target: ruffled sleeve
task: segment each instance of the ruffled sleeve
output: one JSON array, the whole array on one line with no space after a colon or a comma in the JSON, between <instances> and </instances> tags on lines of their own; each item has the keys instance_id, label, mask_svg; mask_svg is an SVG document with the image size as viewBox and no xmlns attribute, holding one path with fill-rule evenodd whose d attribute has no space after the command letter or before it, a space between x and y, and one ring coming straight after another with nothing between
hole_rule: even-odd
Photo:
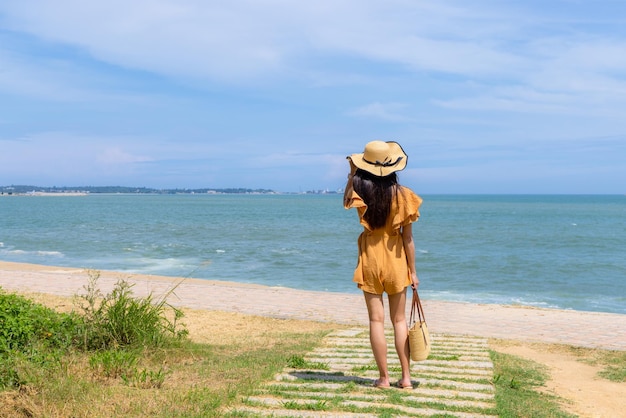
<instances>
[{"instance_id":1,"label":"ruffled sleeve","mask_svg":"<svg viewBox=\"0 0 626 418\"><path fill-rule=\"evenodd\" d=\"M398 229L404 226L417 221L420 215L419 210L423 200L411 190L402 186L397 194L397 209L392 221L392 225L393 229Z\"/></svg>"},{"instance_id":2,"label":"ruffled sleeve","mask_svg":"<svg viewBox=\"0 0 626 418\"><path fill-rule=\"evenodd\" d=\"M360 224L369 230L371 230L370 226L364 218L364 215L367 209L367 205L359 195L353 190L344 197L344 205L345 209L356 208L359 218Z\"/></svg>"},{"instance_id":3,"label":"ruffled sleeve","mask_svg":"<svg viewBox=\"0 0 626 418\"><path fill-rule=\"evenodd\" d=\"M344 208L346 209L367 207L367 206L361 197L353 190L348 195L344 197Z\"/></svg>"}]
</instances>

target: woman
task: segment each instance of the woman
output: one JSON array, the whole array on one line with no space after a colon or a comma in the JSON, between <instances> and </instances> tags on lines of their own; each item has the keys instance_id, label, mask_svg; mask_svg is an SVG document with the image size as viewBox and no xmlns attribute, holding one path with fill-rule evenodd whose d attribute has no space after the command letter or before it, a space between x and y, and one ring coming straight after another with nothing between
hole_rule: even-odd
<instances>
[{"instance_id":1,"label":"woman","mask_svg":"<svg viewBox=\"0 0 626 418\"><path fill-rule=\"evenodd\" d=\"M353 279L363 291L369 317L369 330L372 349L379 372L379 377L374 383L374 387L385 388L391 386L387 366L387 344L384 333L384 311L383 292L388 294L390 316L393 325L395 345L402 370L402 378L395 384L401 388L412 388L409 358L408 326L406 319L406 288L410 285L416 289L419 283L415 268L415 248L412 231L412 222L417 221L422 199L409 189L398 184L396 172L404 169L407 164L407 156L399 144L395 142L372 141L367 144L363 153L348 156L351 168L344 196L344 208L357 208L360 221L364 229L358 239L358 260Z\"/></svg>"}]
</instances>

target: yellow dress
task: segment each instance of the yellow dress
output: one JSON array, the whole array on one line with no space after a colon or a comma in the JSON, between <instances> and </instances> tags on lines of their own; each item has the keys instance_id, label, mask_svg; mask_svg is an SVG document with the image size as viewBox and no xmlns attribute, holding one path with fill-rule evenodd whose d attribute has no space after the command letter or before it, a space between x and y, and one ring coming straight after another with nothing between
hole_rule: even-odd
<instances>
[{"instance_id":1,"label":"yellow dress","mask_svg":"<svg viewBox=\"0 0 626 418\"><path fill-rule=\"evenodd\" d=\"M402 237L400 233L402 227L416 221L420 217L419 208L422 202L421 198L408 188L398 185L399 189L393 199L387 222L384 227L372 230L363 216L368 207L360 196L353 190L345 199L344 204L345 209L356 208L361 222L364 228L358 239L358 260L353 279L363 291L376 294L382 294L384 290L389 294L399 293L411 284L406 255Z\"/></svg>"}]
</instances>

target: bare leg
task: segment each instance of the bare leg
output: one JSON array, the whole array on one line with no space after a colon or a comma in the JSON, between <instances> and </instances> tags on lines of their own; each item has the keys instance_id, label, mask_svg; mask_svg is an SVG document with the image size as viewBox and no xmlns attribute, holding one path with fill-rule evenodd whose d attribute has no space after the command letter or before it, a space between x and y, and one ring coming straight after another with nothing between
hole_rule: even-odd
<instances>
[{"instance_id":1,"label":"bare leg","mask_svg":"<svg viewBox=\"0 0 626 418\"><path fill-rule=\"evenodd\" d=\"M399 359L402 371L402 378L397 384L402 387L411 387L410 366L409 346L408 335L408 328L405 311L406 307L406 290L393 295L389 295L389 303L390 315L394 329L395 346Z\"/></svg>"},{"instance_id":2,"label":"bare leg","mask_svg":"<svg viewBox=\"0 0 626 418\"><path fill-rule=\"evenodd\" d=\"M378 295L364 292L365 299L368 311L369 319L370 342L372 347L373 354L379 371L379 378L374 385L380 387L388 387L390 384L387 363L387 344L384 333L384 305L382 295Z\"/></svg>"}]
</instances>

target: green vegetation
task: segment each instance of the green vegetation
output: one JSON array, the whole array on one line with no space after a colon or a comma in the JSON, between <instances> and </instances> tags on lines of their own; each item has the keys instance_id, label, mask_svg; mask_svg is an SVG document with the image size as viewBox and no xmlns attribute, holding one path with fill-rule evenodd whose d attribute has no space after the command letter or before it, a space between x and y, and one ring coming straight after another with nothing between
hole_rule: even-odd
<instances>
[{"instance_id":1,"label":"green vegetation","mask_svg":"<svg viewBox=\"0 0 626 418\"><path fill-rule=\"evenodd\" d=\"M331 370L327 364L318 362L310 362L305 359L302 355L292 355L288 360L287 367L298 369L321 370Z\"/></svg>"},{"instance_id":2,"label":"green vegetation","mask_svg":"<svg viewBox=\"0 0 626 418\"><path fill-rule=\"evenodd\" d=\"M30 369L53 366L58 363L66 350L77 342L80 324L79 318L73 315L59 314L48 308L38 305L18 296L7 296L0 293L0 388L17 388L27 383Z\"/></svg>"},{"instance_id":3,"label":"green vegetation","mask_svg":"<svg viewBox=\"0 0 626 418\"><path fill-rule=\"evenodd\" d=\"M166 304L165 299L156 302L150 297L138 299L132 297L131 286L123 280L118 282L111 294L102 297L98 292L96 284L99 276L98 272L90 272L90 281L86 287L87 293L82 298L82 314L69 314L59 313L17 295L0 294L0 376L0 389L16 389L45 383L53 375L64 372L72 362L88 360L93 376L105 378L122 378L128 385L148 385L159 387L163 382L165 374L163 368L155 370L139 369L137 364L145 351L177 347L187 334L186 330L180 327L178 321L182 315L180 311ZM167 310L173 311L173 320L168 319Z\"/></svg>"},{"instance_id":4,"label":"green vegetation","mask_svg":"<svg viewBox=\"0 0 626 418\"><path fill-rule=\"evenodd\" d=\"M622 351L617 351L599 350L575 347L567 347L568 351L582 361L591 365L602 367L602 370L597 374L601 377L610 381L621 383L626 382L626 352Z\"/></svg>"},{"instance_id":5,"label":"green vegetation","mask_svg":"<svg viewBox=\"0 0 626 418\"><path fill-rule=\"evenodd\" d=\"M101 295L97 289L98 272L92 272L84 294L78 298L76 312L60 313L17 295L0 292L0 416L24 417L35 416L83 416L98 417L121 416L189 417L250 416L234 410L236 406L255 404L246 397L258 393L263 384L286 367L303 370L329 370L328 364L307 361L305 354L311 351L334 326L330 324L317 324L302 328L302 321L279 321L271 318L245 317L231 330L202 343L189 339L182 312L165 302L167 295L161 298L134 298L129 283L120 280L110 294ZM539 390L549 378L543 366L516 356L490 352L495 368L492 383L496 389L496 414L501 417L572 417L560 409L557 398ZM278 384L267 390L279 398L284 408L313 411L365 411L344 401L362 386L352 382L330 396L320 387L318 395L308 393L309 402L304 404L292 398ZM581 360L604 366L601 374L614 381L624 381L626 353L570 348ZM403 414L399 405L421 406L419 402L410 400L411 392L390 390L375 392L377 396L385 396L384 404L368 412L391 417ZM215 314L218 330L231 325L233 314ZM472 406L459 406L458 412L476 413ZM362 366L364 373L372 367Z\"/></svg>"},{"instance_id":6,"label":"green vegetation","mask_svg":"<svg viewBox=\"0 0 626 418\"><path fill-rule=\"evenodd\" d=\"M132 293L132 286L127 282L122 280L118 282L110 295L102 296L97 288L98 272L89 271L90 279L85 289L87 293L81 297L82 301L82 326L80 327L83 350L105 350L118 347L160 347L171 345L173 341L179 341L188 334L187 330L180 327L179 321L182 317L182 312L166 303L167 294L159 300L154 300L151 295L145 298L133 298ZM168 311L173 312L173 320L168 319L167 315Z\"/></svg>"},{"instance_id":7,"label":"green vegetation","mask_svg":"<svg viewBox=\"0 0 626 418\"><path fill-rule=\"evenodd\" d=\"M540 364L512 355L504 354L492 351L491 356L494 366L494 377L493 382L496 388L496 402L499 417L526 417L541 418L546 417L574 417L560 410L558 403L558 398L536 390L544 385L549 376Z\"/></svg>"},{"instance_id":8,"label":"green vegetation","mask_svg":"<svg viewBox=\"0 0 626 418\"><path fill-rule=\"evenodd\" d=\"M79 296L77 313L60 313L15 294L7 294L0 289L0 416L22 417L41 416L91 416L217 417L223 415L223 408L239 400L283 368L290 360L298 362L299 354L308 351L322 339L329 325L320 325L316 330L294 334L273 323L261 327L257 334L226 344L198 344L189 339L182 312L166 303L164 298L136 298L132 296L132 286L120 280L110 294L101 295L97 288L98 272L90 272L89 284L85 286L86 294Z\"/></svg>"},{"instance_id":9,"label":"green vegetation","mask_svg":"<svg viewBox=\"0 0 626 418\"><path fill-rule=\"evenodd\" d=\"M616 382L626 382L626 352L611 352L609 353L605 353L601 361L605 365L605 369L600 372L599 375L604 378L611 381Z\"/></svg>"}]
</instances>

